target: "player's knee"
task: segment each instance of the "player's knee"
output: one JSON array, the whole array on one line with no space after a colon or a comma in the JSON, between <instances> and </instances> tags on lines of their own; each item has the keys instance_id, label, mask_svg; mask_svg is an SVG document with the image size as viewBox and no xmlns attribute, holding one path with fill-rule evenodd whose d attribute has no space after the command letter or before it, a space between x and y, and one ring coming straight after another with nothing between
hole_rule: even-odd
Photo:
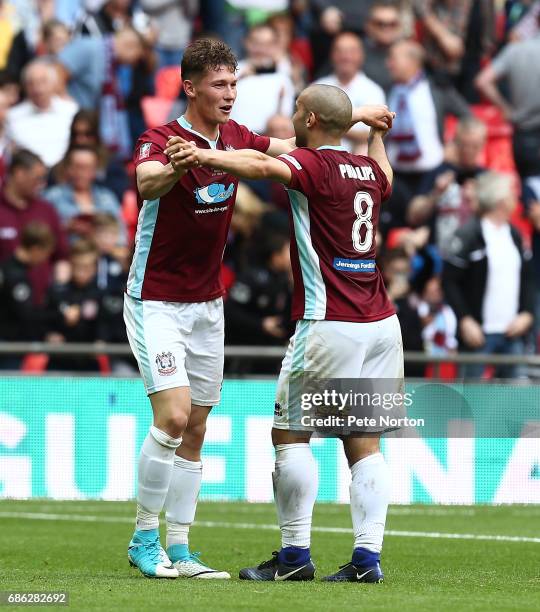
<instances>
[{"instance_id":1,"label":"player's knee","mask_svg":"<svg viewBox=\"0 0 540 612\"><path fill-rule=\"evenodd\" d=\"M164 430L172 436L177 438L183 436L187 426L189 416L179 409L168 412L166 415L162 415L159 420L159 426L157 423L158 428Z\"/></svg>"}]
</instances>

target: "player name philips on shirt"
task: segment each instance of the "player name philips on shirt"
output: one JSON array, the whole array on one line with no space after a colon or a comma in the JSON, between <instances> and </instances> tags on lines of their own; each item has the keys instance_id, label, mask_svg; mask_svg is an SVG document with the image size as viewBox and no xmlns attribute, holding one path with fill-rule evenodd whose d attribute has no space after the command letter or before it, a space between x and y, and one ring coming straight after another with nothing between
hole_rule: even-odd
<instances>
[{"instance_id":1,"label":"player name philips on shirt","mask_svg":"<svg viewBox=\"0 0 540 612\"><path fill-rule=\"evenodd\" d=\"M339 164L340 173L342 178L356 179L365 180L376 180L373 170L370 166L361 166L359 167L348 164Z\"/></svg>"}]
</instances>

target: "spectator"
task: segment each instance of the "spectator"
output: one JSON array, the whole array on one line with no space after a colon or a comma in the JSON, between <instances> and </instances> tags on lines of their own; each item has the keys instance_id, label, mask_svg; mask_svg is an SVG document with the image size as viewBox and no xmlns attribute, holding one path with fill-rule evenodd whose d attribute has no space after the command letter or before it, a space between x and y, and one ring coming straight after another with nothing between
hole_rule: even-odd
<instances>
[{"instance_id":1,"label":"spectator","mask_svg":"<svg viewBox=\"0 0 540 612\"><path fill-rule=\"evenodd\" d=\"M292 115L294 103L294 88L291 78L278 70L277 61L278 52L277 35L273 28L265 24L254 27L250 30L245 41L247 56L245 60L239 62L238 71L237 98L230 117L256 132L263 132L270 117L276 114Z\"/></svg>"},{"instance_id":2,"label":"spectator","mask_svg":"<svg viewBox=\"0 0 540 612\"><path fill-rule=\"evenodd\" d=\"M40 222L31 222L22 230L20 242L11 257L0 264L0 340L5 341L37 341L43 338L45 319L43 309L36 307L30 273L33 267L39 267L50 258L54 247L54 237L48 226ZM0 357L0 369L16 369L20 367L21 357L11 355L6 357Z\"/></svg>"},{"instance_id":3,"label":"spectator","mask_svg":"<svg viewBox=\"0 0 540 612\"><path fill-rule=\"evenodd\" d=\"M111 156L101 141L99 133L99 117L96 111L80 110L75 115L72 123L68 150L80 145L93 147L98 154L99 160L97 175L98 182L113 191L120 202L128 186L128 178L124 165L115 157ZM53 182L58 183L65 182L65 166L63 159L53 170L52 174Z\"/></svg>"},{"instance_id":4,"label":"spectator","mask_svg":"<svg viewBox=\"0 0 540 612\"><path fill-rule=\"evenodd\" d=\"M523 187L523 192L522 196L524 207L532 225L532 252L536 292L535 303L535 319L534 334L536 350L540 354L540 176L536 177L530 177L525 180Z\"/></svg>"},{"instance_id":5,"label":"spectator","mask_svg":"<svg viewBox=\"0 0 540 612\"><path fill-rule=\"evenodd\" d=\"M476 79L476 84L481 93L501 110L514 127L513 140L514 157L517 169L522 178L540 175L540 98L538 94L540 87L540 33L530 39L508 45L497 55L491 64L485 67ZM508 100L501 94L497 87L497 81L505 77L508 88Z\"/></svg>"},{"instance_id":6,"label":"spectator","mask_svg":"<svg viewBox=\"0 0 540 612\"><path fill-rule=\"evenodd\" d=\"M8 96L0 89L0 186L1 188L6 169L8 149L8 140L6 132L6 124L7 114L9 107Z\"/></svg>"},{"instance_id":7,"label":"spectator","mask_svg":"<svg viewBox=\"0 0 540 612\"><path fill-rule=\"evenodd\" d=\"M389 296L395 307L402 331L403 346L405 351L423 351L422 327L418 312L418 299L412 290L410 282L411 272L411 262L406 252L400 248L386 252L382 259L382 273ZM406 363L405 370L405 376L423 376L424 368L415 364Z\"/></svg>"},{"instance_id":8,"label":"spectator","mask_svg":"<svg viewBox=\"0 0 540 612\"><path fill-rule=\"evenodd\" d=\"M67 148L71 123L78 106L71 100L64 100L55 94L57 76L54 67L45 60L38 59L29 63L24 70L22 77L27 96L26 100L13 107L8 111L7 122L7 131L9 140L17 147L27 149L42 158L46 166L50 168L61 160Z\"/></svg>"},{"instance_id":9,"label":"spectator","mask_svg":"<svg viewBox=\"0 0 540 612\"><path fill-rule=\"evenodd\" d=\"M522 243L520 233L508 223L516 204L510 177L492 172L485 172L477 178L478 217L472 219L458 230L451 242L443 273L443 284L447 301L454 311L459 322L459 335L460 345L463 350L492 354L522 354L524 336L532 325L534 308L534 281L531 263ZM520 373L516 366L506 366L497 369L497 374L504 378L514 378ZM480 378L483 372L484 365L465 366L464 373L466 377Z\"/></svg>"},{"instance_id":10,"label":"spectator","mask_svg":"<svg viewBox=\"0 0 540 612\"><path fill-rule=\"evenodd\" d=\"M394 171L394 191L389 208L394 210L395 220L400 226L405 224L404 213L410 201L417 193L426 175L442 163L444 154L443 145L444 121L447 115L452 114L462 117L470 115L467 103L453 90L442 90L428 79L423 69L424 63L424 51L418 43L411 41L399 41L391 47L388 64L394 83L389 95L388 104L397 114L391 131L387 140L387 154Z\"/></svg>"},{"instance_id":11,"label":"spectator","mask_svg":"<svg viewBox=\"0 0 540 612\"><path fill-rule=\"evenodd\" d=\"M316 83L330 85L338 87L345 91L350 98L353 108L369 104L385 104L385 94L381 87L366 76L362 70L364 62L364 53L362 41L357 34L350 32L342 32L336 36L332 44L331 59L334 72L317 80ZM348 150L360 154L366 154L367 150L368 127L358 123L348 132L345 144Z\"/></svg>"},{"instance_id":12,"label":"spectator","mask_svg":"<svg viewBox=\"0 0 540 612\"><path fill-rule=\"evenodd\" d=\"M10 161L4 186L0 196L0 262L11 256L19 244L23 228L33 221L39 221L48 226L55 239L55 250L47 261L38 266L34 266L29 272L35 302L40 305L53 278L53 265L55 279L66 279L69 275L69 267L65 259L67 255L67 244L60 220L53 206L39 197L45 183L46 169L42 161L31 152L22 150L15 153Z\"/></svg>"},{"instance_id":13,"label":"spectator","mask_svg":"<svg viewBox=\"0 0 540 612\"><path fill-rule=\"evenodd\" d=\"M120 88L117 77L117 66L121 64L136 65L143 56L144 50L144 42L139 34L132 28L126 28L102 38L82 37L72 40L61 52L58 57L64 79L67 83L68 90L81 108L100 111L100 132L104 143L111 151L116 152L124 159L130 158L131 152L131 144L128 118L124 107L125 103Z\"/></svg>"},{"instance_id":14,"label":"spectator","mask_svg":"<svg viewBox=\"0 0 540 612\"><path fill-rule=\"evenodd\" d=\"M19 102L20 96L20 85L18 79L7 72L0 72L0 90L6 97L8 101L8 107L13 106Z\"/></svg>"},{"instance_id":15,"label":"spectator","mask_svg":"<svg viewBox=\"0 0 540 612\"><path fill-rule=\"evenodd\" d=\"M46 337L47 341L55 343L73 342L92 343L103 338L102 292L97 287L96 276L98 253L94 244L87 240L81 239L72 246L70 252L70 260L72 273L70 282L55 285L49 290L47 301L47 309L49 321L49 331ZM56 356L50 359L48 369L53 370L86 371L95 371L99 369L95 357Z\"/></svg>"},{"instance_id":16,"label":"spectator","mask_svg":"<svg viewBox=\"0 0 540 612\"><path fill-rule=\"evenodd\" d=\"M271 17L268 22L277 34L277 69L291 78L295 88L295 93L298 94L306 87L306 72L309 67L305 64L309 61L309 56L307 57L296 48L294 39L295 33L295 26L294 21L291 16L281 13Z\"/></svg>"},{"instance_id":17,"label":"spectator","mask_svg":"<svg viewBox=\"0 0 540 612\"><path fill-rule=\"evenodd\" d=\"M42 32L42 51L44 55L55 57L59 54L64 47L69 43L71 36L69 29L64 23L56 19L52 19L43 23Z\"/></svg>"},{"instance_id":18,"label":"spectator","mask_svg":"<svg viewBox=\"0 0 540 612\"><path fill-rule=\"evenodd\" d=\"M329 55L333 38L345 28L360 34L368 16L369 9L374 0L313 0L311 4L313 13L313 27L310 38L315 62L315 74L320 74L319 70L324 64Z\"/></svg>"},{"instance_id":19,"label":"spectator","mask_svg":"<svg viewBox=\"0 0 540 612\"><path fill-rule=\"evenodd\" d=\"M477 163L486 141L486 125L473 117L459 120L455 139L456 149L456 158L454 163L444 162L433 171L427 175L419 188L420 194L413 198L408 209L408 221L413 227L426 224L432 228L432 240L438 248L440 254L444 257L451 239L458 228L466 222L475 212L475 198L474 179L487 169Z\"/></svg>"},{"instance_id":20,"label":"spectator","mask_svg":"<svg viewBox=\"0 0 540 612\"><path fill-rule=\"evenodd\" d=\"M131 25L131 0L106 0L97 11L86 10L77 29L77 33L94 37L100 37L112 32L120 30Z\"/></svg>"},{"instance_id":21,"label":"spectator","mask_svg":"<svg viewBox=\"0 0 540 612\"><path fill-rule=\"evenodd\" d=\"M54 206L71 240L81 237L88 237L92 230L93 216L98 212L110 213L116 218L120 218L120 205L115 195L108 188L96 184L96 179L99 161L98 153L95 148L85 145L79 145L73 147L67 152L64 165L65 169L65 182L47 189L44 195ZM126 235L125 228L122 224L120 235L121 244L126 244Z\"/></svg>"},{"instance_id":22,"label":"spectator","mask_svg":"<svg viewBox=\"0 0 540 612\"><path fill-rule=\"evenodd\" d=\"M185 49L192 38L193 22L197 12L199 0L187 0L182 2L166 0L140 0L140 6L151 19L152 24L157 32L157 40L156 49L159 67L172 66L179 66Z\"/></svg>"},{"instance_id":23,"label":"spectator","mask_svg":"<svg viewBox=\"0 0 540 612\"><path fill-rule=\"evenodd\" d=\"M363 39L365 52L364 71L367 77L373 80L386 92L390 90L392 83L392 79L387 62L391 46L403 36L403 25L400 11L395 2L388 0L377 0L371 7L368 18L365 24L365 35Z\"/></svg>"},{"instance_id":24,"label":"spectator","mask_svg":"<svg viewBox=\"0 0 540 612\"><path fill-rule=\"evenodd\" d=\"M98 250L97 281L98 287L105 292L116 294L122 297L127 278L127 270L129 265L127 261L127 248L118 246L121 241L121 225L119 219L110 213L97 213L94 217L92 238Z\"/></svg>"},{"instance_id":25,"label":"spectator","mask_svg":"<svg viewBox=\"0 0 540 612\"><path fill-rule=\"evenodd\" d=\"M481 59L493 51L495 35L495 15L494 0L462 0L458 2L449 2L445 0L413 0L412 5L424 33L423 42L431 71L446 84L452 83L463 95L474 96L473 80L480 68Z\"/></svg>"},{"instance_id":26,"label":"spectator","mask_svg":"<svg viewBox=\"0 0 540 612\"><path fill-rule=\"evenodd\" d=\"M227 342L231 344L274 345L283 345L290 332L289 320L291 291L290 244L288 234L271 232L265 229L258 232L252 245L254 252L251 265L238 275L225 303L225 319ZM270 364L257 364L266 370Z\"/></svg>"},{"instance_id":27,"label":"spectator","mask_svg":"<svg viewBox=\"0 0 540 612\"><path fill-rule=\"evenodd\" d=\"M456 336L457 328L457 321L454 313L450 307L444 303L444 297L440 279L437 275L428 280L422 293L422 298L418 306L418 312L422 326L422 337L425 351L431 355L444 355L456 351L458 345Z\"/></svg>"}]
</instances>

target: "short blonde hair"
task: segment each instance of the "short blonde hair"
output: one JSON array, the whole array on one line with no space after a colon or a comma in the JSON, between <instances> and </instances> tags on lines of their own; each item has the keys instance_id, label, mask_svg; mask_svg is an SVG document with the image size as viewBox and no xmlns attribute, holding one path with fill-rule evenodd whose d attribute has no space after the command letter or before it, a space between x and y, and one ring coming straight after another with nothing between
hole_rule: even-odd
<instances>
[{"instance_id":1,"label":"short blonde hair","mask_svg":"<svg viewBox=\"0 0 540 612\"><path fill-rule=\"evenodd\" d=\"M478 203L478 212L481 216L496 209L500 203L514 196L513 182L511 175L489 171L481 174L476 180L476 192Z\"/></svg>"}]
</instances>

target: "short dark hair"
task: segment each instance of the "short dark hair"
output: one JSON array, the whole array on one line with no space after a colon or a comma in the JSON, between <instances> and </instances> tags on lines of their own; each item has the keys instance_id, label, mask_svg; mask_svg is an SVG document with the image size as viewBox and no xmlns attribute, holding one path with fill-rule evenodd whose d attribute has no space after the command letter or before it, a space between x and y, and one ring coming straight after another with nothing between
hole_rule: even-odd
<instances>
[{"instance_id":1,"label":"short dark hair","mask_svg":"<svg viewBox=\"0 0 540 612\"><path fill-rule=\"evenodd\" d=\"M13 154L7 170L7 174L10 175L16 170L20 168L27 170L29 170L38 164L43 166L45 165L39 156L26 149L19 149Z\"/></svg>"},{"instance_id":2,"label":"short dark hair","mask_svg":"<svg viewBox=\"0 0 540 612\"><path fill-rule=\"evenodd\" d=\"M111 228L120 229L120 220L111 213L95 213L93 220L93 226L94 230L98 230L107 228Z\"/></svg>"},{"instance_id":3,"label":"short dark hair","mask_svg":"<svg viewBox=\"0 0 540 612\"><path fill-rule=\"evenodd\" d=\"M33 221L25 225L21 233L20 244L24 249L28 249L36 247L52 251L55 245L55 238L49 226L42 222L37 221Z\"/></svg>"},{"instance_id":4,"label":"short dark hair","mask_svg":"<svg viewBox=\"0 0 540 612\"><path fill-rule=\"evenodd\" d=\"M195 78L204 76L207 71L216 69L222 66L226 66L231 72L235 72L237 68L237 60L231 48L226 44L220 40L211 38L203 38L193 41L186 49L181 64L181 75L183 80L191 80Z\"/></svg>"},{"instance_id":5,"label":"short dark hair","mask_svg":"<svg viewBox=\"0 0 540 612\"><path fill-rule=\"evenodd\" d=\"M91 254L97 257L99 254L97 247L94 242L88 239L84 238L80 238L71 246L70 251L70 258Z\"/></svg>"}]
</instances>

